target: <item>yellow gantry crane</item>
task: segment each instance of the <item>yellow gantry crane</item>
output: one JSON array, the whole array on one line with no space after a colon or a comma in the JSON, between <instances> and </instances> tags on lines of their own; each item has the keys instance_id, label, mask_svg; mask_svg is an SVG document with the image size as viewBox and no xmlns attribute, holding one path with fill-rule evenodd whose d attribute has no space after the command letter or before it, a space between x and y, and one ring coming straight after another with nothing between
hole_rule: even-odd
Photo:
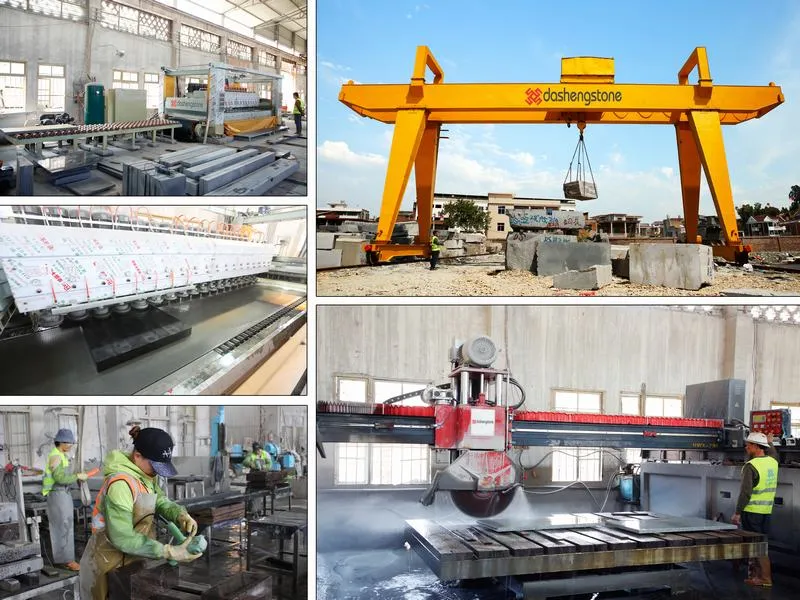
<instances>
[{"instance_id":1,"label":"yellow gantry crane","mask_svg":"<svg viewBox=\"0 0 800 600\"><path fill-rule=\"evenodd\" d=\"M678 73L678 84L618 84L614 82L614 58L563 58L560 83L462 84L444 83L444 72L427 46L418 47L410 84L355 84L352 80L342 86L338 99L359 114L394 126L376 239L366 247L371 264L401 256L428 256L440 130L443 124L498 123L575 123L582 133L587 124L647 124L674 125L676 132L687 242L697 242L701 166L705 173L724 236L723 245L714 247L714 254L731 261L746 262L748 250L739 238L727 161L724 146L721 125L733 125L760 117L785 101L780 87L771 82L768 86L713 86L705 47L697 47ZM413 165L415 172L419 235L413 244L393 244L390 240ZM699 82L690 85L688 76L696 69ZM424 82L428 68L434 74L432 83Z\"/></svg>"}]
</instances>

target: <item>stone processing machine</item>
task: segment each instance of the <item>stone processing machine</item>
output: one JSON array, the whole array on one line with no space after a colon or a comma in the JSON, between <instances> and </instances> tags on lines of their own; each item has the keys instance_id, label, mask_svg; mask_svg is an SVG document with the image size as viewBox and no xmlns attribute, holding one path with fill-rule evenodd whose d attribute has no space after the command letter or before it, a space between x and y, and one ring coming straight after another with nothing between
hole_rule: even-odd
<instances>
[{"instance_id":1,"label":"stone processing machine","mask_svg":"<svg viewBox=\"0 0 800 600\"><path fill-rule=\"evenodd\" d=\"M418 46L410 84L362 84L349 81L342 86L338 99L358 114L395 126L384 187L377 236L365 249L371 262L387 261L400 256L428 256L441 126L445 124L576 124L582 141L586 124L670 125L675 127L687 242L697 242L701 170L704 170L721 225L722 243L713 247L714 254L731 261L746 262L749 250L740 240L721 126L734 125L763 116L785 101L781 88L772 83L766 86L732 86L712 84L706 48L697 47L678 72L678 84L615 84L614 58L563 58L560 83L447 84L442 69L427 46ZM392 244L391 237L413 166L415 172L419 235L413 244ZM571 195L565 183L566 196L584 200L598 197L593 186L583 192L584 181L576 181L581 193ZM690 85L688 76L696 69L699 82ZM427 68L434 74L432 83L425 82Z\"/></svg>"},{"instance_id":2,"label":"stone processing machine","mask_svg":"<svg viewBox=\"0 0 800 600\"><path fill-rule=\"evenodd\" d=\"M194 222L130 213L87 209L72 211L50 207L21 213L14 223L0 223L0 359L5 368L0 387L3 394L221 394L233 390L304 326L306 320L305 285L267 279L276 245L250 228Z\"/></svg>"},{"instance_id":3,"label":"stone processing machine","mask_svg":"<svg viewBox=\"0 0 800 600\"><path fill-rule=\"evenodd\" d=\"M207 65L175 68L161 67L164 74L164 101L163 112L166 117L180 121L194 139L205 139L207 135L219 136L277 128L280 124L281 78L275 75L219 63L211 63ZM191 78L205 83L189 82Z\"/></svg>"},{"instance_id":4,"label":"stone processing machine","mask_svg":"<svg viewBox=\"0 0 800 600\"><path fill-rule=\"evenodd\" d=\"M681 498L665 493L669 501L650 501L647 480L641 482L642 506L650 509L621 512L573 513L532 518L509 509L516 490L522 487L523 470L512 450L524 447L586 447L641 448L644 456L665 457L666 453L676 453L675 459L705 458L714 453L742 452L744 424L731 413L698 397L694 405L699 407L692 418L648 417L521 410L525 397L522 387L507 370L492 367L499 353L490 338L479 337L454 345L450 352L452 368L449 383L393 398L380 404L319 403L317 412L318 442L376 442L426 444L451 454L450 464L436 474L420 501L429 505L436 493L448 493L463 517L448 516L442 521L419 519L406 521L405 539L442 581L513 576L523 596L538 598L617 589L666 585L676 590L689 586L688 570L674 567L679 563L766 556L767 537L740 531L724 519L682 511L675 517L675 505L705 504L705 495L682 485ZM622 503L639 508L639 498L623 485L619 485ZM687 465L676 463L662 483L666 489ZM419 394L427 406L403 406L398 402ZM571 579L548 579L551 574L572 572ZM730 401L731 406L743 406L743 393ZM742 386L730 384L733 396ZM775 417L758 422L775 423Z\"/></svg>"}]
</instances>

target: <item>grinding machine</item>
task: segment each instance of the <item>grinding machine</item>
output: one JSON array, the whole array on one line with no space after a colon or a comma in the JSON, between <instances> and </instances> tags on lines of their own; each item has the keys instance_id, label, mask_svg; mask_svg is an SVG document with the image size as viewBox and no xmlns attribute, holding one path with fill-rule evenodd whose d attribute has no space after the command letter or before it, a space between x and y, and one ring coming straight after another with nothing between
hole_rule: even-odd
<instances>
[{"instance_id":1,"label":"grinding machine","mask_svg":"<svg viewBox=\"0 0 800 600\"><path fill-rule=\"evenodd\" d=\"M636 568L636 578L677 590L688 586L688 575L678 564L713 560L754 558L767 555L767 537L742 531L728 522L735 506L746 432L776 418L757 417L758 424L744 422L744 381L728 380L687 387L686 418L532 411L524 410L525 390L507 369L493 367L499 355L496 344L485 336L463 342L455 342L449 353L451 368L448 382L374 404L325 402L317 403L318 450L325 455L324 442L372 442L426 444L449 456L449 464L437 472L419 501L429 506L437 493L447 493L463 516L445 522L423 519L406 521L405 539L442 581L513 576L528 597L545 596L554 589L564 592L563 574L572 572L569 593L629 587L635 584L620 572ZM523 485L525 470L520 463L520 448L556 447L641 448L642 465L623 465L618 473L618 496L623 512L571 513L531 519L527 513L515 516L512 501ZM723 495L708 479L710 469L730 487ZM795 447L791 437L778 437L782 458ZM420 396L425 406L402 406L402 400ZM686 474L678 494L667 489ZM711 388L722 399L713 403L705 392ZM563 579L553 589L551 577ZM718 511L722 497L727 511ZM597 575L609 578L598 584ZM795 480L793 472L785 480Z\"/></svg>"},{"instance_id":2,"label":"grinding machine","mask_svg":"<svg viewBox=\"0 0 800 600\"><path fill-rule=\"evenodd\" d=\"M277 245L250 228L161 218L154 216L95 208L26 207L12 222L0 223L0 360L4 366L0 389L5 394L218 394L231 392L303 328L306 320L306 281L269 278Z\"/></svg>"}]
</instances>

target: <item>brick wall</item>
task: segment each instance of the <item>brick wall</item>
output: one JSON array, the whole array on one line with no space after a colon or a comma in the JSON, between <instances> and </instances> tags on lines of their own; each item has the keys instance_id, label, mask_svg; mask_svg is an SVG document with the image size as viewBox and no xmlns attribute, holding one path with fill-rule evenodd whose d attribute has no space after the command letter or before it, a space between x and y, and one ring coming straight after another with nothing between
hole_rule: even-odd
<instances>
[{"instance_id":1,"label":"brick wall","mask_svg":"<svg viewBox=\"0 0 800 600\"><path fill-rule=\"evenodd\" d=\"M743 238L743 243L752 247L753 252L791 252L800 251L800 236L782 236L770 237L764 236L762 237L747 237Z\"/></svg>"}]
</instances>

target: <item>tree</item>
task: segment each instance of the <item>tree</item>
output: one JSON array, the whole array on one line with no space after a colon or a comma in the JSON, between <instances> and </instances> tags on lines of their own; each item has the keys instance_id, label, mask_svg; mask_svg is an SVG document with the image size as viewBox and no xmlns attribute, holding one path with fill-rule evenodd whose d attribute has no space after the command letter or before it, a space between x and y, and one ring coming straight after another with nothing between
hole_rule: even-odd
<instances>
[{"instance_id":1,"label":"tree","mask_svg":"<svg viewBox=\"0 0 800 600\"><path fill-rule=\"evenodd\" d=\"M800 209L800 185L793 185L790 190L789 194L789 198L791 202L789 209L789 213L793 213L799 209Z\"/></svg>"},{"instance_id":2,"label":"tree","mask_svg":"<svg viewBox=\"0 0 800 600\"><path fill-rule=\"evenodd\" d=\"M446 228L456 227L466 232L475 232L486 233L490 223L490 214L470 200L463 199L459 199L454 202L448 203L444 211L445 223Z\"/></svg>"}]
</instances>

